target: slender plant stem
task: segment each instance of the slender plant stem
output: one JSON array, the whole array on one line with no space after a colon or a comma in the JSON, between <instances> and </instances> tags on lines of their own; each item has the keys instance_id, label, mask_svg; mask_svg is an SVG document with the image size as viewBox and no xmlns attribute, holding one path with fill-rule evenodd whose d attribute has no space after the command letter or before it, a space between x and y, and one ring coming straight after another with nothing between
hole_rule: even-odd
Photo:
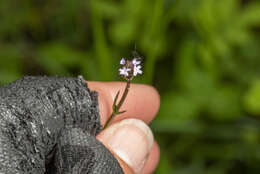
<instances>
[{"instance_id":1,"label":"slender plant stem","mask_svg":"<svg viewBox=\"0 0 260 174\"><path fill-rule=\"evenodd\" d=\"M125 100L129 90L130 86L130 80L128 80L126 84L126 86L123 94L121 99L120 100L118 105L117 106L117 110L119 111L122 105Z\"/></svg>"},{"instance_id":2,"label":"slender plant stem","mask_svg":"<svg viewBox=\"0 0 260 174\"><path fill-rule=\"evenodd\" d=\"M105 125L104 126L103 130L104 129L109 125L109 124L115 116L114 112L113 111L109 118Z\"/></svg>"},{"instance_id":3,"label":"slender plant stem","mask_svg":"<svg viewBox=\"0 0 260 174\"><path fill-rule=\"evenodd\" d=\"M119 111L122 105L125 100L129 90L130 86L130 80L128 80L126 84L126 86L123 94L117 106L116 102L115 104L116 110L114 111L113 109L113 111L105 125L104 128L105 129L116 115L120 114L120 111Z\"/></svg>"}]
</instances>

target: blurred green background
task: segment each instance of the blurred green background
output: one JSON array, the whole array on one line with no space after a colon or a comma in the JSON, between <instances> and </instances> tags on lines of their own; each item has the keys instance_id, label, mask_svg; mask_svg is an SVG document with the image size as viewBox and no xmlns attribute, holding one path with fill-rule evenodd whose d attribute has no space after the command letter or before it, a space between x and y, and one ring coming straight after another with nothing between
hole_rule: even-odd
<instances>
[{"instance_id":1,"label":"blurred green background","mask_svg":"<svg viewBox=\"0 0 260 174\"><path fill-rule=\"evenodd\" d=\"M9 0L0 2L0 83L5 84L26 75L53 75L76 76L80 74L89 80L102 80L107 81L120 80L117 68L121 57L130 57L136 45L137 50L144 58L144 75L134 80L137 83L146 83L155 86L161 94L161 108L157 117L151 126L161 147L161 160L155 174L246 174L260 174L260 22L260 0L102 0L91 0L87 1L77 0Z\"/></svg>"}]
</instances>

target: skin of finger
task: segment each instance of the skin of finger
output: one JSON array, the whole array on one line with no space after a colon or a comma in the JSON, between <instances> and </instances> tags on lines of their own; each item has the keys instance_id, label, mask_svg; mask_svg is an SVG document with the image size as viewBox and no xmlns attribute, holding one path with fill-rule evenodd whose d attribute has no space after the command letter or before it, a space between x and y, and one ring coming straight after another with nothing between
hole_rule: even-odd
<instances>
[{"instance_id":1,"label":"skin of finger","mask_svg":"<svg viewBox=\"0 0 260 174\"><path fill-rule=\"evenodd\" d=\"M131 167L128 166L122 159L117 156L118 155L113 154L118 161L120 165L124 172L124 174L135 174L133 170L132 171Z\"/></svg>"},{"instance_id":2,"label":"skin of finger","mask_svg":"<svg viewBox=\"0 0 260 174\"><path fill-rule=\"evenodd\" d=\"M160 97L156 89L151 86L140 84L131 84L129 92L125 101L120 110L125 110L128 111L120 115L116 116L112 122L116 122L126 118L135 118L140 119L147 123L147 124L154 118L157 113L159 109L160 103ZM99 94L99 105L101 117L101 123L103 126L112 112L112 107L113 101L119 89L121 96L125 87L125 82L101 82L87 81L88 85L91 90L96 90Z\"/></svg>"},{"instance_id":3,"label":"skin of finger","mask_svg":"<svg viewBox=\"0 0 260 174\"><path fill-rule=\"evenodd\" d=\"M112 107L111 102L112 98L111 93L104 83L103 82L99 82L87 81L88 86L90 89L90 90L98 92L98 101L99 105L100 119L101 125L104 125L108 119L109 116L112 111Z\"/></svg>"},{"instance_id":4,"label":"skin of finger","mask_svg":"<svg viewBox=\"0 0 260 174\"><path fill-rule=\"evenodd\" d=\"M158 145L156 141L155 141L153 145L150 153L148 157L145 165L141 173L144 174L150 174L154 172L158 164L160 157L160 150ZM101 141L107 148L115 157L117 159L125 174L135 174L133 170L132 170L130 166L129 166L119 157L106 145L106 143L99 139L101 138L98 136L99 141Z\"/></svg>"},{"instance_id":5,"label":"skin of finger","mask_svg":"<svg viewBox=\"0 0 260 174\"><path fill-rule=\"evenodd\" d=\"M150 174L154 172L159 162L160 156L160 149L157 142L155 141L153 145L150 153L147 160L145 165L142 171L142 174Z\"/></svg>"},{"instance_id":6,"label":"skin of finger","mask_svg":"<svg viewBox=\"0 0 260 174\"><path fill-rule=\"evenodd\" d=\"M157 143L154 143L154 144L148 158L143 170L142 170L141 174L152 174L155 170L158 164L159 160L160 152L159 147ZM134 172L122 159L112 152L112 153L118 161L123 170L125 174L135 174Z\"/></svg>"}]
</instances>

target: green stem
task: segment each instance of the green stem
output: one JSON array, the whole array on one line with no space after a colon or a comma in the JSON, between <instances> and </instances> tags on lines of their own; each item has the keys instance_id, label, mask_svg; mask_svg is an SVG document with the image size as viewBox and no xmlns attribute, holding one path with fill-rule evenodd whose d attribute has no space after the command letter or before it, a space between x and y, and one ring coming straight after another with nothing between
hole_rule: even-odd
<instances>
[{"instance_id":1,"label":"green stem","mask_svg":"<svg viewBox=\"0 0 260 174\"><path fill-rule=\"evenodd\" d=\"M130 85L130 80L128 80L123 94L117 106L115 103L116 110L114 112L114 109L108 120L104 126L103 130L104 129L109 125L112 120L116 115L120 114L120 113L119 111L123 103L124 102L129 91Z\"/></svg>"},{"instance_id":2,"label":"green stem","mask_svg":"<svg viewBox=\"0 0 260 174\"><path fill-rule=\"evenodd\" d=\"M123 94L121 99L120 100L118 105L117 106L118 112L120 109L120 108L125 100L126 97L128 93L130 86L130 80L128 80Z\"/></svg>"},{"instance_id":3,"label":"green stem","mask_svg":"<svg viewBox=\"0 0 260 174\"><path fill-rule=\"evenodd\" d=\"M114 112L113 111L109 118L105 125L104 126L103 130L104 129L109 125L109 124L115 116Z\"/></svg>"}]
</instances>

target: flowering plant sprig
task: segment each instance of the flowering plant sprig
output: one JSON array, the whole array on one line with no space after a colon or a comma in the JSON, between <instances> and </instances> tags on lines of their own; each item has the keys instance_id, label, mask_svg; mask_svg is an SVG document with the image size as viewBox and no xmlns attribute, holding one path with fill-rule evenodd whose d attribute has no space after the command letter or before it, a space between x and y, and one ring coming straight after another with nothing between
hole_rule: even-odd
<instances>
[{"instance_id":1,"label":"flowering plant sprig","mask_svg":"<svg viewBox=\"0 0 260 174\"><path fill-rule=\"evenodd\" d=\"M123 110L125 111L120 111L120 109L122 105L125 100L127 95L130 88L130 86L131 80L139 74L142 74L141 58L138 57L134 57L132 60L128 60L124 58L121 59L120 62L121 67L119 69L119 74L125 81L126 79L126 85L122 96L118 103L117 102L119 95L120 91L118 91L115 98L113 102L112 109L112 113L109 118L104 127L104 129L106 128L115 116L123 113L127 111Z\"/></svg>"}]
</instances>

